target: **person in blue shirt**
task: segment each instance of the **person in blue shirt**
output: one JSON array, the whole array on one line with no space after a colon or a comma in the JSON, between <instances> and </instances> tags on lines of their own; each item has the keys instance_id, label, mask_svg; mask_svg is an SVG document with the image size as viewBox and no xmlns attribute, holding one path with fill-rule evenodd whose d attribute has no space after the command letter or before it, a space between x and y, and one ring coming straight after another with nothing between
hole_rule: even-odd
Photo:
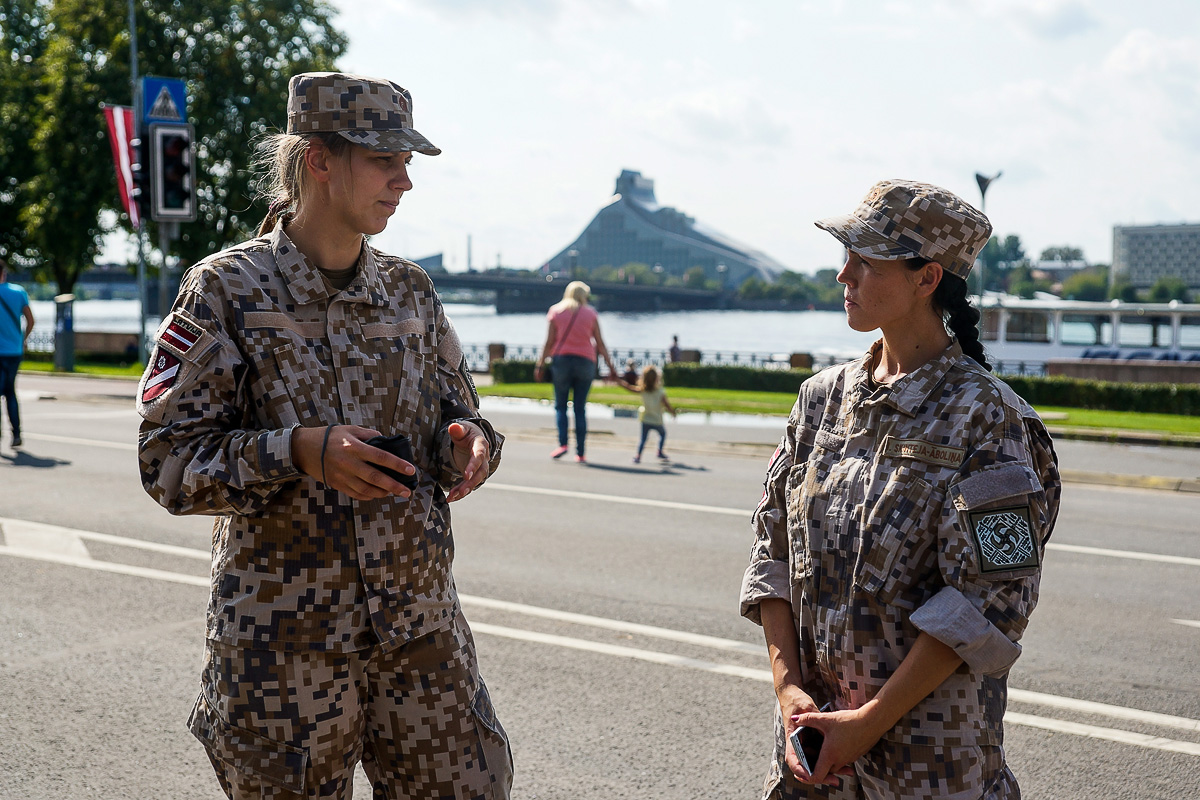
<instances>
[{"instance_id":1,"label":"person in blue shirt","mask_svg":"<svg viewBox=\"0 0 1200 800\"><path fill-rule=\"evenodd\" d=\"M24 346L35 324L27 293L23 287L7 282L7 262L0 257L0 394L4 399L12 433L11 446L15 448L22 446L19 411L15 387L15 381L24 350ZM22 316L26 322L23 331L20 320Z\"/></svg>"}]
</instances>

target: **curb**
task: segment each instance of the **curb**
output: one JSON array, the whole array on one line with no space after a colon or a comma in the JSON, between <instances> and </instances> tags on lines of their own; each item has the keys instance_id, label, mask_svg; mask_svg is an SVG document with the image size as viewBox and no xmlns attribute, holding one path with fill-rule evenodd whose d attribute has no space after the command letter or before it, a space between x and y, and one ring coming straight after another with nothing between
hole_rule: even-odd
<instances>
[{"instance_id":1,"label":"curb","mask_svg":"<svg viewBox=\"0 0 1200 800\"><path fill-rule=\"evenodd\" d=\"M1053 439L1084 441L1103 443L1167 447L1177 447L1200 448L1200 436L1191 436L1183 434L1163 434L1115 429L1091 429L1065 428L1054 426L1047 426L1048 431Z\"/></svg>"}]
</instances>

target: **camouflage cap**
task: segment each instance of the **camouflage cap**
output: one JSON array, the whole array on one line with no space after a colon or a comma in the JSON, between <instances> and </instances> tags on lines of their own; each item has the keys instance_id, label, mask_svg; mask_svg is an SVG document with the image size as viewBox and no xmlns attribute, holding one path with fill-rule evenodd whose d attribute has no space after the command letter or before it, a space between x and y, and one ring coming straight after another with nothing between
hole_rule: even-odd
<instances>
[{"instance_id":1,"label":"camouflage cap","mask_svg":"<svg viewBox=\"0 0 1200 800\"><path fill-rule=\"evenodd\" d=\"M341 73L317 72L297 74L289 82L287 134L337 133L353 143L377 152L418 152L432 157L442 151L413 128L411 95L407 90L390 81Z\"/></svg>"},{"instance_id":2,"label":"camouflage cap","mask_svg":"<svg viewBox=\"0 0 1200 800\"><path fill-rule=\"evenodd\" d=\"M965 279L991 234L992 226L986 216L954 194L940 187L919 182L893 179L879 182L869 192L852 214L818 220L815 224L835 236L850 250L863 256L887 260L899 260L920 257L939 263L946 271Z\"/></svg>"}]
</instances>

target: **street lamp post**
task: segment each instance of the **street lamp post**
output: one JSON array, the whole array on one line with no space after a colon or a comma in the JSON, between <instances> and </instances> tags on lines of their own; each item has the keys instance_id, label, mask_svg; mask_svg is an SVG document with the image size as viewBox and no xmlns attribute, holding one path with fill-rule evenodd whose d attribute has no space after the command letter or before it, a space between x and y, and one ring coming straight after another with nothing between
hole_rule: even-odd
<instances>
[{"instance_id":1,"label":"street lamp post","mask_svg":"<svg viewBox=\"0 0 1200 800\"><path fill-rule=\"evenodd\" d=\"M975 176L981 195L981 204L980 211L986 215L986 193L990 184L1002 175L1002 171L998 171L994 176L989 177L977 172ZM977 266L977 273L979 277L979 303L981 310L982 308L985 289L984 276L984 263L980 257Z\"/></svg>"}]
</instances>

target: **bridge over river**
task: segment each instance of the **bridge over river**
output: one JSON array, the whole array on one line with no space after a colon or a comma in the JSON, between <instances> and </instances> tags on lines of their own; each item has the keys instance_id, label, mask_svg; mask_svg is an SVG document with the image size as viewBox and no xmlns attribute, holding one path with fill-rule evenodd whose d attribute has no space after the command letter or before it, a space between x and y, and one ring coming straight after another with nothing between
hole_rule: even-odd
<instances>
[{"instance_id":1,"label":"bridge over river","mask_svg":"<svg viewBox=\"0 0 1200 800\"><path fill-rule=\"evenodd\" d=\"M518 277L495 273L468 272L464 273L434 273L430 275L439 292L450 289L466 289L495 292L496 313L523 313L544 311L552 304L562 299L563 290L570 279L559 277L553 279ZM728 304L728 294L718 291L680 287L651 286L635 284L589 282L592 292L592 301L600 310L631 311L691 310L725 308Z\"/></svg>"}]
</instances>

